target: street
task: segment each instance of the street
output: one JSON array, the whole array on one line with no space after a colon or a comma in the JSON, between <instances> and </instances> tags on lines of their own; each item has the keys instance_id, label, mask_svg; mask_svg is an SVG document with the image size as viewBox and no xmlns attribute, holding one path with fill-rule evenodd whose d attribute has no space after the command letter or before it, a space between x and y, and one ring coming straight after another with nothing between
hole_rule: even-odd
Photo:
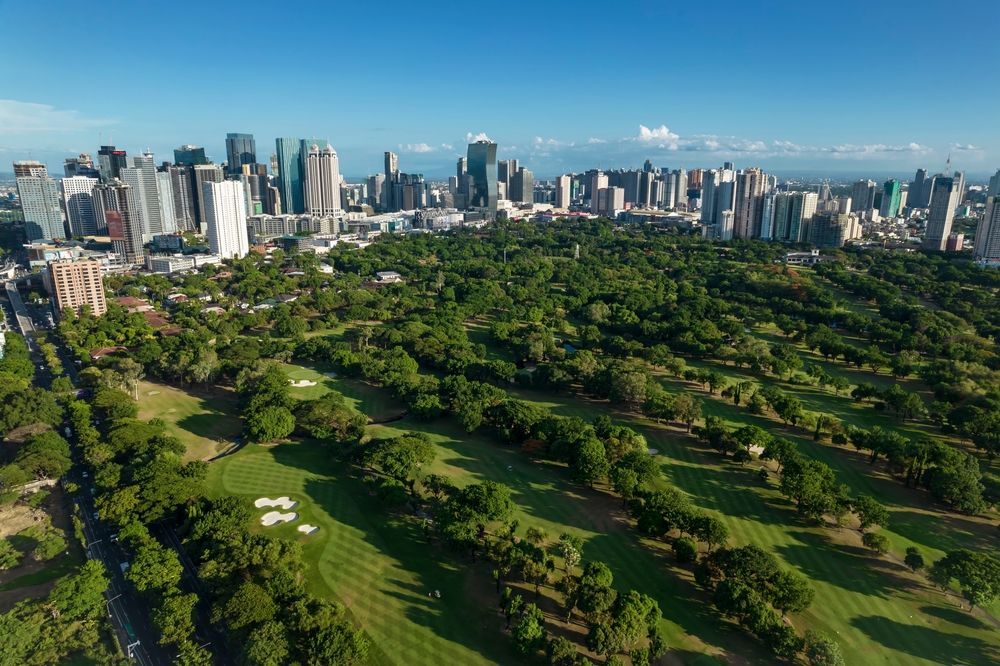
<instances>
[{"instance_id":1,"label":"street","mask_svg":"<svg viewBox=\"0 0 1000 666\"><path fill-rule=\"evenodd\" d=\"M125 551L119 544L110 542L110 536L116 532L96 518L93 498L89 495L90 480L82 477L83 464L78 462L74 467L74 475L81 486L82 491L77 502L81 510L89 557L102 562L111 581L106 594L107 598L108 614L123 650L132 655L141 666L165 666L173 662L170 650L158 644L159 633L151 623L151 607L133 591L131 585L124 579L122 565L127 559Z\"/></svg>"}]
</instances>

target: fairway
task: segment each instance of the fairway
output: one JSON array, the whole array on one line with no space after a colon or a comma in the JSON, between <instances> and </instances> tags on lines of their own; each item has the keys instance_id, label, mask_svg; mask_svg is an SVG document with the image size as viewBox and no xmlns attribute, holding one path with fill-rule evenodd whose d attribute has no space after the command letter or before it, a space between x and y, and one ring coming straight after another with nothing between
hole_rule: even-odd
<instances>
[{"instance_id":1,"label":"fairway","mask_svg":"<svg viewBox=\"0 0 1000 666\"><path fill-rule=\"evenodd\" d=\"M332 368L319 363L304 366L292 364L282 366L291 382L315 382L314 386L292 386L290 392L293 397L300 400L310 400L315 399L332 390L342 394L348 406L368 416L372 421L377 422L399 418L405 409L405 403L392 398L387 392L361 382L341 377L328 377L325 373L335 374Z\"/></svg>"},{"instance_id":2,"label":"fairway","mask_svg":"<svg viewBox=\"0 0 1000 666\"><path fill-rule=\"evenodd\" d=\"M143 381L139 385L139 418L145 420L156 418L162 419L167 425L167 432L182 441L187 448L184 460L199 460L213 457L235 441L242 431L242 423L239 417L235 394L231 390L215 387L213 394L203 394L200 386L195 389L200 395L178 389L168 385Z\"/></svg>"}]
</instances>

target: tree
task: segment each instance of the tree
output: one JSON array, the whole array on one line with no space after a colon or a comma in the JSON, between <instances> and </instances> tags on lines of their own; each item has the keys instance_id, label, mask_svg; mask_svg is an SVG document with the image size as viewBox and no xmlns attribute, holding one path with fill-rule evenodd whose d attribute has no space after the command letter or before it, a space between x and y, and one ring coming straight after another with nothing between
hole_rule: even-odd
<instances>
[{"instance_id":1,"label":"tree","mask_svg":"<svg viewBox=\"0 0 1000 666\"><path fill-rule=\"evenodd\" d=\"M172 594L165 597L160 605L153 610L151 618L154 624L161 633L160 644L180 643L188 638L194 632L193 612L198 600L197 594L191 593L189 594Z\"/></svg>"},{"instance_id":2,"label":"tree","mask_svg":"<svg viewBox=\"0 0 1000 666\"><path fill-rule=\"evenodd\" d=\"M546 655L550 666L574 666L577 658L577 651L575 645L566 638L559 636L550 641L546 648Z\"/></svg>"},{"instance_id":3,"label":"tree","mask_svg":"<svg viewBox=\"0 0 1000 666\"><path fill-rule=\"evenodd\" d=\"M696 561L698 554L698 549L696 543L691 539L686 537L682 537L675 540L672 547L675 557L678 563L687 563Z\"/></svg>"},{"instance_id":4,"label":"tree","mask_svg":"<svg viewBox=\"0 0 1000 666\"><path fill-rule=\"evenodd\" d=\"M525 539L530 543L537 546L547 540L548 536L544 529L533 527L529 527L527 530Z\"/></svg>"},{"instance_id":5,"label":"tree","mask_svg":"<svg viewBox=\"0 0 1000 666\"><path fill-rule=\"evenodd\" d=\"M846 391L850 386L850 381L846 378L842 376L838 375L833 377L831 384L835 390L835 394L839 396L839 392Z\"/></svg>"},{"instance_id":6,"label":"tree","mask_svg":"<svg viewBox=\"0 0 1000 666\"><path fill-rule=\"evenodd\" d=\"M295 418L287 408L283 406L268 405L257 410L244 411L247 431L257 442L269 442L286 437L291 434L295 426Z\"/></svg>"},{"instance_id":7,"label":"tree","mask_svg":"<svg viewBox=\"0 0 1000 666\"><path fill-rule=\"evenodd\" d=\"M131 564L125 573L125 578L131 582L140 593L159 593L180 582L183 571L176 552L171 549L163 548L157 541L152 541L139 547Z\"/></svg>"},{"instance_id":8,"label":"tree","mask_svg":"<svg viewBox=\"0 0 1000 666\"><path fill-rule=\"evenodd\" d=\"M860 495L852 501L852 508L859 518L861 530L865 531L873 525L877 525L882 528L888 527L889 518L889 514L885 507L869 496L864 495Z\"/></svg>"},{"instance_id":9,"label":"tree","mask_svg":"<svg viewBox=\"0 0 1000 666\"><path fill-rule=\"evenodd\" d=\"M904 562L914 573L923 570L925 567L925 562L918 548L913 546L907 547Z\"/></svg>"},{"instance_id":10,"label":"tree","mask_svg":"<svg viewBox=\"0 0 1000 666\"><path fill-rule=\"evenodd\" d=\"M284 624L278 621L267 621L255 629L249 634L244 647L246 663L258 666L282 666L287 663L287 657L291 648Z\"/></svg>"},{"instance_id":11,"label":"tree","mask_svg":"<svg viewBox=\"0 0 1000 666\"><path fill-rule=\"evenodd\" d=\"M689 433L693 424L702 418L701 402L688 394L681 393L677 395L674 400L674 411L678 420L686 425Z\"/></svg>"},{"instance_id":12,"label":"tree","mask_svg":"<svg viewBox=\"0 0 1000 666\"><path fill-rule=\"evenodd\" d=\"M791 571L780 571L771 580L772 593L770 601L773 606L784 614L791 613L799 613L805 611L813 602L815 595L814 589L810 587L806 578Z\"/></svg>"},{"instance_id":13,"label":"tree","mask_svg":"<svg viewBox=\"0 0 1000 666\"><path fill-rule=\"evenodd\" d=\"M862 535L862 541L863 545L881 555L888 553L890 548L890 541L883 535L876 532L868 532Z\"/></svg>"},{"instance_id":14,"label":"tree","mask_svg":"<svg viewBox=\"0 0 1000 666\"><path fill-rule=\"evenodd\" d=\"M807 629L805 637L805 653L813 666L845 666L845 661L840 646L823 632L812 629Z\"/></svg>"},{"instance_id":15,"label":"tree","mask_svg":"<svg viewBox=\"0 0 1000 666\"><path fill-rule=\"evenodd\" d=\"M606 477L609 471L609 466L606 455L604 444L598 439L592 437L583 441L579 448L576 462L573 467L573 479L591 487L598 481Z\"/></svg>"},{"instance_id":16,"label":"tree","mask_svg":"<svg viewBox=\"0 0 1000 666\"><path fill-rule=\"evenodd\" d=\"M230 630L236 630L267 622L275 617L278 607L269 593L261 586L251 581L246 581L239 586L224 606L222 613Z\"/></svg>"},{"instance_id":17,"label":"tree","mask_svg":"<svg viewBox=\"0 0 1000 666\"><path fill-rule=\"evenodd\" d=\"M970 612L972 607L988 605L1000 596L1000 561L985 553L961 549L947 552L945 557L935 562L929 574L930 581L946 588L952 579L957 579L963 594L970 604Z\"/></svg>"},{"instance_id":18,"label":"tree","mask_svg":"<svg viewBox=\"0 0 1000 666\"><path fill-rule=\"evenodd\" d=\"M777 462L777 471L780 472L783 465L798 455L796 450L797 446L793 441L782 438L771 438L766 443L759 459L767 461L772 460Z\"/></svg>"},{"instance_id":19,"label":"tree","mask_svg":"<svg viewBox=\"0 0 1000 666\"><path fill-rule=\"evenodd\" d=\"M14 549L14 547L5 539L0 539L0 570L3 570L11 568L17 565L19 559L24 554Z\"/></svg>"}]
</instances>

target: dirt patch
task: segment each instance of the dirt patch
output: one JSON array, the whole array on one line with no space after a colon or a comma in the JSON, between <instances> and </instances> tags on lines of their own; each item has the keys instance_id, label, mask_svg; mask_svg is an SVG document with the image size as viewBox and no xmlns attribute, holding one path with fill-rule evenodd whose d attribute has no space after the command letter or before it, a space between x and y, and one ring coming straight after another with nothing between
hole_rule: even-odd
<instances>
[{"instance_id":1,"label":"dirt patch","mask_svg":"<svg viewBox=\"0 0 1000 666\"><path fill-rule=\"evenodd\" d=\"M0 614L8 612L18 603L28 599L43 598L49 594L59 581L58 579L36 585L0 592Z\"/></svg>"},{"instance_id":2,"label":"dirt patch","mask_svg":"<svg viewBox=\"0 0 1000 666\"><path fill-rule=\"evenodd\" d=\"M52 430L52 426L42 423L36 423L19 427L9 432L7 436L3 439L4 448L7 460L12 460L27 438L32 435L38 434Z\"/></svg>"},{"instance_id":3,"label":"dirt patch","mask_svg":"<svg viewBox=\"0 0 1000 666\"><path fill-rule=\"evenodd\" d=\"M46 521L47 513L39 508L32 508L18 502L0 509L0 538L7 538L35 525L43 525Z\"/></svg>"}]
</instances>

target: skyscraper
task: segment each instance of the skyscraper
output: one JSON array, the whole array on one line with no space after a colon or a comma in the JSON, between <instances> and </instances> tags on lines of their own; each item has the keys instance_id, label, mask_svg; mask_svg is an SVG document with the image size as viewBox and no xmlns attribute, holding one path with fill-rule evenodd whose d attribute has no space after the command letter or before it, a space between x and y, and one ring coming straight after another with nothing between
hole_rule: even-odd
<instances>
[{"instance_id":1,"label":"skyscraper","mask_svg":"<svg viewBox=\"0 0 1000 666\"><path fill-rule=\"evenodd\" d=\"M818 195L814 192L796 192L786 193L773 194L772 239L778 241L800 242L808 239L808 226L817 209Z\"/></svg>"},{"instance_id":2,"label":"skyscraper","mask_svg":"<svg viewBox=\"0 0 1000 666\"><path fill-rule=\"evenodd\" d=\"M603 214L605 211L600 210L600 198L599 194L600 190L608 187L608 176L600 171L596 171L592 176L589 191L591 206L591 212L594 214Z\"/></svg>"},{"instance_id":3,"label":"skyscraper","mask_svg":"<svg viewBox=\"0 0 1000 666\"><path fill-rule=\"evenodd\" d=\"M77 157L73 158L67 158L64 163L64 172L66 177L82 176L92 178L100 178L100 171L94 165L91 157L87 154L81 154Z\"/></svg>"},{"instance_id":4,"label":"skyscraper","mask_svg":"<svg viewBox=\"0 0 1000 666\"><path fill-rule=\"evenodd\" d=\"M75 236L91 236L97 234L97 222L94 205L94 190L100 182L97 177L71 176L62 179L61 184L71 234Z\"/></svg>"},{"instance_id":5,"label":"skyscraper","mask_svg":"<svg viewBox=\"0 0 1000 666\"><path fill-rule=\"evenodd\" d=\"M197 206L193 183L193 168L184 166L168 166L164 169L169 174L174 208L173 216L176 227L179 231L197 231Z\"/></svg>"},{"instance_id":6,"label":"skyscraper","mask_svg":"<svg viewBox=\"0 0 1000 666\"><path fill-rule=\"evenodd\" d=\"M204 148L192 145L183 145L179 148L174 150L174 163L186 166L193 166L209 164Z\"/></svg>"},{"instance_id":7,"label":"skyscraper","mask_svg":"<svg viewBox=\"0 0 1000 666\"><path fill-rule=\"evenodd\" d=\"M133 187L119 180L115 180L109 183L103 183L95 189L95 211L97 215L99 231L105 228L111 239L114 252L123 257L127 263L139 263L143 260L142 217L142 206L138 194Z\"/></svg>"},{"instance_id":8,"label":"skyscraper","mask_svg":"<svg viewBox=\"0 0 1000 666\"><path fill-rule=\"evenodd\" d=\"M557 178L556 189L556 195L555 208L568 209L571 204L571 188L572 178L568 175L562 175Z\"/></svg>"},{"instance_id":9,"label":"skyscraper","mask_svg":"<svg viewBox=\"0 0 1000 666\"><path fill-rule=\"evenodd\" d=\"M305 209L302 182L301 159L301 140L296 138L276 138L276 144L277 162L279 166L282 207L285 213L303 213Z\"/></svg>"},{"instance_id":10,"label":"skyscraper","mask_svg":"<svg viewBox=\"0 0 1000 666\"><path fill-rule=\"evenodd\" d=\"M227 155L227 171L229 175L242 174L242 165L247 164L253 164L257 162L255 141L252 134L228 133L226 141Z\"/></svg>"},{"instance_id":11,"label":"skyscraper","mask_svg":"<svg viewBox=\"0 0 1000 666\"><path fill-rule=\"evenodd\" d=\"M380 210L386 205L383 198L384 194L385 174L378 173L368 177L368 204L374 208Z\"/></svg>"},{"instance_id":12,"label":"skyscraper","mask_svg":"<svg viewBox=\"0 0 1000 666\"><path fill-rule=\"evenodd\" d=\"M203 197L203 184L209 182L221 182L225 179L221 167L211 164L203 164L193 166L193 188L197 196L196 205L197 224L200 225L201 233L205 233L206 209Z\"/></svg>"},{"instance_id":13,"label":"skyscraper","mask_svg":"<svg viewBox=\"0 0 1000 666\"><path fill-rule=\"evenodd\" d=\"M926 169L917 169L915 176L909 187L908 201L910 206L916 208L922 208L927 207L929 194L930 192Z\"/></svg>"},{"instance_id":14,"label":"skyscraper","mask_svg":"<svg viewBox=\"0 0 1000 666\"><path fill-rule=\"evenodd\" d=\"M877 184L873 181L869 180L859 180L853 184L851 200L852 204L851 211L861 213L870 210L874 207L874 202Z\"/></svg>"},{"instance_id":15,"label":"skyscraper","mask_svg":"<svg viewBox=\"0 0 1000 666\"><path fill-rule=\"evenodd\" d=\"M763 197L767 180L766 175L758 168L748 168L737 175L734 208L734 226L733 237L746 239L759 237L760 232L763 208Z\"/></svg>"},{"instance_id":16,"label":"skyscraper","mask_svg":"<svg viewBox=\"0 0 1000 666\"><path fill-rule=\"evenodd\" d=\"M116 150L115 146L101 146L98 152L98 166L100 173L100 177L103 182L108 182L120 176L120 169L127 166L126 159L126 151L120 151Z\"/></svg>"},{"instance_id":17,"label":"skyscraper","mask_svg":"<svg viewBox=\"0 0 1000 666\"><path fill-rule=\"evenodd\" d=\"M883 217L895 217L899 212L901 184L893 178L885 182L883 189L883 194L879 214Z\"/></svg>"},{"instance_id":18,"label":"skyscraper","mask_svg":"<svg viewBox=\"0 0 1000 666\"><path fill-rule=\"evenodd\" d=\"M13 164L19 199L21 204L26 232L27 240L66 238L56 180L48 175L46 167L38 161L20 161Z\"/></svg>"},{"instance_id":19,"label":"skyscraper","mask_svg":"<svg viewBox=\"0 0 1000 666\"><path fill-rule=\"evenodd\" d=\"M467 153L468 163L468 173L470 181L470 207L486 208L491 218L496 216L497 208L497 171L496 156L497 144L487 140L480 140L475 143L469 144Z\"/></svg>"},{"instance_id":20,"label":"skyscraper","mask_svg":"<svg viewBox=\"0 0 1000 666\"><path fill-rule=\"evenodd\" d=\"M312 215L334 215L341 213L340 178L337 153L332 147L328 145L321 149L317 144L312 144L308 151L306 159L306 183L305 198L306 212Z\"/></svg>"},{"instance_id":21,"label":"skyscraper","mask_svg":"<svg viewBox=\"0 0 1000 666\"><path fill-rule=\"evenodd\" d=\"M209 238L211 251L227 259L245 257L249 252L249 245L247 231L243 184L238 181L225 181L223 182L204 182L202 192L202 199L205 203L207 234Z\"/></svg>"},{"instance_id":22,"label":"skyscraper","mask_svg":"<svg viewBox=\"0 0 1000 666\"><path fill-rule=\"evenodd\" d=\"M976 261L1000 262L1000 169L996 174L991 178L987 194L987 200L985 214L977 226L973 253Z\"/></svg>"},{"instance_id":23,"label":"skyscraper","mask_svg":"<svg viewBox=\"0 0 1000 666\"><path fill-rule=\"evenodd\" d=\"M121 179L133 187L138 195L142 211L143 239L145 243L151 241L153 235L163 234L163 228L156 179L156 169L152 153L147 153L143 155L128 158L129 167L121 169Z\"/></svg>"},{"instance_id":24,"label":"skyscraper","mask_svg":"<svg viewBox=\"0 0 1000 666\"><path fill-rule=\"evenodd\" d=\"M167 234L174 233L182 230L178 225L176 215L176 205L174 200L171 174L167 171L156 171L155 176L156 188L161 220L161 233Z\"/></svg>"},{"instance_id":25,"label":"skyscraper","mask_svg":"<svg viewBox=\"0 0 1000 666\"><path fill-rule=\"evenodd\" d=\"M513 174L510 179L510 188L508 198L512 201L522 203L534 203L534 181L532 172L524 167L519 167L517 172Z\"/></svg>"},{"instance_id":26,"label":"skyscraper","mask_svg":"<svg viewBox=\"0 0 1000 666\"><path fill-rule=\"evenodd\" d=\"M944 251L951 231L954 214L963 186L963 178L956 174L955 178L941 175L934 176L925 235L922 247L927 250Z\"/></svg>"}]
</instances>

